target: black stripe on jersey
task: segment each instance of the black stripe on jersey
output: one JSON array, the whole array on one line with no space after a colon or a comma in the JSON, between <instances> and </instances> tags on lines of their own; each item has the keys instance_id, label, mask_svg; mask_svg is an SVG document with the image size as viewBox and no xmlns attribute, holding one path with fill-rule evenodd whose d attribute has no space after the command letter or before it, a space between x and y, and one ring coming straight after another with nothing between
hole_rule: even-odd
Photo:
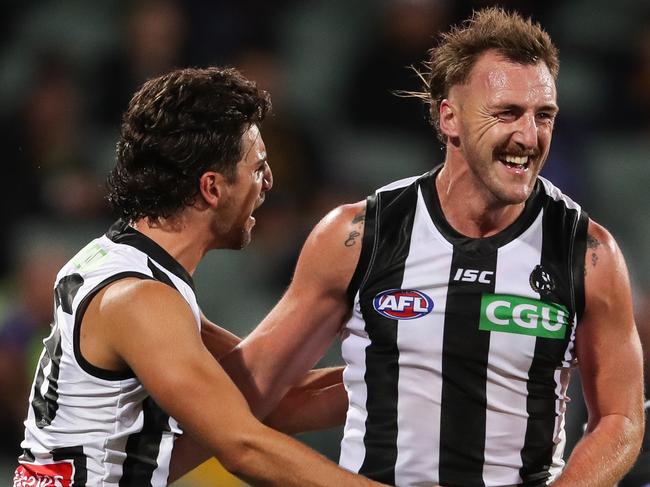
<instances>
[{"instance_id":1,"label":"black stripe on jersey","mask_svg":"<svg viewBox=\"0 0 650 487\"><path fill-rule=\"evenodd\" d=\"M31 463L35 462L35 457L30 449L23 449L23 453L22 454L19 458L19 462L24 462Z\"/></svg>"},{"instance_id":2,"label":"black stripe on jersey","mask_svg":"<svg viewBox=\"0 0 650 487\"><path fill-rule=\"evenodd\" d=\"M50 336L44 340L44 345L45 349L39 364L33 388L33 398L31 404L34 414L36 427L42 429L51 424L55 417L58 409L58 380L62 353L61 336L60 331L58 327L54 327ZM48 385L45 394L41 392L43 384L47 378ZM49 363L50 369L46 378L44 371Z\"/></svg>"},{"instance_id":3,"label":"black stripe on jersey","mask_svg":"<svg viewBox=\"0 0 650 487\"><path fill-rule=\"evenodd\" d=\"M374 251L377 219L376 208L377 196L373 195L366 198L366 203L364 225L364 231L360 256L350 283L347 289L347 294L350 305L354 304L354 299L357 292L366 280L370 266L370 261Z\"/></svg>"},{"instance_id":4,"label":"black stripe on jersey","mask_svg":"<svg viewBox=\"0 0 650 487\"><path fill-rule=\"evenodd\" d=\"M52 333L44 342L45 349L39 364L33 387L33 398L31 404L35 417L35 424L40 429L50 425L55 418L58 407L58 381L60 362L62 354L61 338L59 329L54 324ZM82 276L78 274L64 276L57 284L54 293L55 306L68 314L72 314L72 302L84 282ZM45 394L41 392L43 384L47 378L48 385ZM50 364L49 375L45 378L45 368Z\"/></svg>"},{"instance_id":5,"label":"black stripe on jersey","mask_svg":"<svg viewBox=\"0 0 650 487\"><path fill-rule=\"evenodd\" d=\"M157 460L163 433L171 431L169 424L169 417L149 395L143 402L143 426L140 432L130 435L127 441L125 450L126 456L123 466L123 472L119 482L119 487L127 487L151 485L153 473L158 466Z\"/></svg>"},{"instance_id":6,"label":"black stripe on jersey","mask_svg":"<svg viewBox=\"0 0 650 487\"><path fill-rule=\"evenodd\" d=\"M87 459L82 446L77 446L73 447L66 447L55 449L50 452L54 461L72 460L74 468L74 473L72 485L75 487L79 486L81 487L85 487L87 483Z\"/></svg>"},{"instance_id":7,"label":"black stripe on jersey","mask_svg":"<svg viewBox=\"0 0 650 487\"><path fill-rule=\"evenodd\" d=\"M57 285L54 292L55 306L60 306L63 311L68 314L72 314L72 303L77 293L84 282L83 277L79 274L75 273L75 274L64 276Z\"/></svg>"},{"instance_id":8,"label":"black stripe on jersey","mask_svg":"<svg viewBox=\"0 0 650 487\"><path fill-rule=\"evenodd\" d=\"M167 285L178 291L177 287L173 283L172 281L166 273L160 269L154 264L150 258L147 258L147 266L151 271L154 279Z\"/></svg>"},{"instance_id":9,"label":"black stripe on jersey","mask_svg":"<svg viewBox=\"0 0 650 487\"><path fill-rule=\"evenodd\" d=\"M570 253L572 257L572 271L574 287L573 295L575 300L575 312L580 322L585 306L585 289L584 285L585 271L585 261L587 246L587 241L589 217L585 211L581 211L581 213L577 223L573 248Z\"/></svg>"},{"instance_id":10,"label":"black stripe on jersey","mask_svg":"<svg viewBox=\"0 0 650 487\"><path fill-rule=\"evenodd\" d=\"M556 393L555 370L560 367L570 340L572 328L568 326L564 340L536 337L534 355L529 371L527 406L528 419L524 444L521 452L522 464L520 475L525 486L547 480L552 463L556 416ZM570 314L566 321L571 325L576 309L576 304L574 292L574 257L570 254L576 250L583 252L583 263L585 247L579 242L576 246L575 238L579 220L577 211L567 208L562 200L556 201L546 195L544 205L542 247L540 262L540 267L552 277L554 284L553 289L540 295L541 300L558 303L568 307Z\"/></svg>"},{"instance_id":11,"label":"black stripe on jersey","mask_svg":"<svg viewBox=\"0 0 650 487\"><path fill-rule=\"evenodd\" d=\"M80 347L80 339L81 325L84 315L91 300L97 293L110 284L121 279L132 277L143 279L153 280L152 276L137 272L128 271L115 274L107 278L92 289L81 301L76 311L73 338L73 346L75 358L82 369L88 373L96 377L107 380L125 380L136 376L130 369L123 371L116 371L104 369L96 366L87 361L82 355Z\"/></svg>"},{"instance_id":12,"label":"black stripe on jersey","mask_svg":"<svg viewBox=\"0 0 650 487\"><path fill-rule=\"evenodd\" d=\"M482 475L484 460L487 400L486 395L487 369L490 340L490 333L479 329L481 301L482 293L494 293L495 285L493 278L489 283L454 281L453 277L461 269L476 269L480 271L490 271L496 276L497 252L487 253L485 249L480 251L481 257L471 256L454 247L451 264L446 305L443 341L440 435L439 478L440 485L484 486Z\"/></svg>"},{"instance_id":13,"label":"black stripe on jersey","mask_svg":"<svg viewBox=\"0 0 650 487\"><path fill-rule=\"evenodd\" d=\"M168 270L184 281L195 291L194 281L190 275L171 255L155 242L129 225L124 220L117 220L109 229L106 234L109 239L116 243L128 245L133 247L148 255L155 261L159 263Z\"/></svg>"},{"instance_id":14,"label":"black stripe on jersey","mask_svg":"<svg viewBox=\"0 0 650 487\"><path fill-rule=\"evenodd\" d=\"M374 297L380 292L401 287L403 280L404 264L408 254L417 198L417 186L411 185L405 188L379 193L377 197L376 212L377 217L376 226L377 236L381 230L382 237L375 242L376 250L372 258L369 270L372 274L361 288L360 304L370 342L366 350L366 370L364 378L367 388L366 418L364 439L365 455L359 473L377 481L391 485L395 485L395 466L397 458L397 412L399 369L399 350L397 346L397 333L398 321L378 314L373 307Z\"/></svg>"}]
</instances>

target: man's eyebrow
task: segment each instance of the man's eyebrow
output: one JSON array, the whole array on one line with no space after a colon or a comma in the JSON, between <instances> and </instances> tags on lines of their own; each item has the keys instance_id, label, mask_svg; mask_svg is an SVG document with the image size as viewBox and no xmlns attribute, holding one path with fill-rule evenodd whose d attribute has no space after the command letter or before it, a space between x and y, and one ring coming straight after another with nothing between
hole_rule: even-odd
<instances>
[{"instance_id":1,"label":"man's eyebrow","mask_svg":"<svg viewBox=\"0 0 650 487\"><path fill-rule=\"evenodd\" d=\"M557 105L553 104L546 104L541 107L540 108L541 111L548 111L552 112L556 114L559 112L559 108Z\"/></svg>"},{"instance_id":2,"label":"man's eyebrow","mask_svg":"<svg viewBox=\"0 0 650 487\"><path fill-rule=\"evenodd\" d=\"M508 102L504 102L500 103L498 102L490 107L494 110L504 110L523 111L524 107L519 104ZM550 103L541 106L537 108L537 111L547 111L555 113L559 112L559 108L557 105Z\"/></svg>"}]
</instances>

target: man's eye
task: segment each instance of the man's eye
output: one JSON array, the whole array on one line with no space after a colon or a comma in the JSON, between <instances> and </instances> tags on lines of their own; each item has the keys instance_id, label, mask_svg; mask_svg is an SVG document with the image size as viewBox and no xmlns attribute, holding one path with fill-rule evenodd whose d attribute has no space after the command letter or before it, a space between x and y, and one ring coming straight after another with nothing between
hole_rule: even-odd
<instances>
[{"instance_id":1,"label":"man's eye","mask_svg":"<svg viewBox=\"0 0 650 487\"><path fill-rule=\"evenodd\" d=\"M497 116L500 120L507 121L512 121L516 118L516 114L512 111L510 110L506 110L508 111L503 111L498 113Z\"/></svg>"}]
</instances>

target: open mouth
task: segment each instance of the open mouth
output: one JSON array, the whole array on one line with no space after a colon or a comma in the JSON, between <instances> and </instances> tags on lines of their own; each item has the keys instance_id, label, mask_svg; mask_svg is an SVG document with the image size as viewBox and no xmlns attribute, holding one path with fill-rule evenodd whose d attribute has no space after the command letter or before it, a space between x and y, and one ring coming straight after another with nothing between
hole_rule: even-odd
<instances>
[{"instance_id":1,"label":"open mouth","mask_svg":"<svg viewBox=\"0 0 650 487\"><path fill-rule=\"evenodd\" d=\"M529 168L531 157L529 156L521 156L505 155L498 158L498 159L502 164L511 169L518 171L525 171Z\"/></svg>"},{"instance_id":2,"label":"open mouth","mask_svg":"<svg viewBox=\"0 0 650 487\"><path fill-rule=\"evenodd\" d=\"M265 200L265 196L263 193L258 199L256 203L251 211L251 215L250 213L249 218L254 224L256 220L253 214L253 213L257 211L264 202Z\"/></svg>"},{"instance_id":3,"label":"open mouth","mask_svg":"<svg viewBox=\"0 0 650 487\"><path fill-rule=\"evenodd\" d=\"M259 197L254 209L255 210L256 210L264 203L265 199L265 195L263 192Z\"/></svg>"}]
</instances>

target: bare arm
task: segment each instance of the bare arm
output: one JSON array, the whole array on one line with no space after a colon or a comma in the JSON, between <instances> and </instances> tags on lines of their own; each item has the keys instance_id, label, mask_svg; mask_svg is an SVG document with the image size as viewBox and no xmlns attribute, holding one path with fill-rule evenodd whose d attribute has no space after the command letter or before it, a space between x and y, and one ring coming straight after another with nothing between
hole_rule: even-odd
<instances>
[{"instance_id":1,"label":"bare arm","mask_svg":"<svg viewBox=\"0 0 650 487\"><path fill-rule=\"evenodd\" d=\"M201 314L201 338L205 346L215 359L219 360L236 347L241 342L241 338L209 320L202 312Z\"/></svg>"},{"instance_id":2,"label":"bare arm","mask_svg":"<svg viewBox=\"0 0 650 487\"><path fill-rule=\"evenodd\" d=\"M293 434L307 431L324 429L342 424L345 418L345 411L347 407L347 396L341 382L333 385L307 389L295 393L293 388L280 402L274 411L263 422L274 429L289 434ZM169 482L177 480L213 456L208 448L199 442L189 434L185 433L175 441L170 465Z\"/></svg>"},{"instance_id":3,"label":"bare arm","mask_svg":"<svg viewBox=\"0 0 650 487\"><path fill-rule=\"evenodd\" d=\"M290 389L277 406L268 416L262 418L266 424L280 431L291 434L328 428L342 424L345 418L345 411L347 407L347 397L342 384L342 375L343 367L329 367L308 371L301 380ZM235 335L212 322L202 315L201 320L201 334L203 342L206 347L215 358L220 359L240 343L241 339Z\"/></svg>"},{"instance_id":4,"label":"bare arm","mask_svg":"<svg viewBox=\"0 0 650 487\"><path fill-rule=\"evenodd\" d=\"M280 431L290 434L319 430L338 426L344 424L348 402L342 379L343 367L337 366L310 370L299 383L292 387L270 414L264 418L264 423Z\"/></svg>"},{"instance_id":5,"label":"bare arm","mask_svg":"<svg viewBox=\"0 0 650 487\"><path fill-rule=\"evenodd\" d=\"M204 345L215 359L219 360L229 353L241 342L241 338L209 320L205 315L201 314L201 337ZM303 378L294 386L295 392L306 390L317 390L338 384L342 382L342 373L343 367L329 367L325 368L313 369L307 372Z\"/></svg>"},{"instance_id":6,"label":"bare arm","mask_svg":"<svg viewBox=\"0 0 650 487\"><path fill-rule=\"evenodd\" d=\"M347 397L342 385L342 366L310 370L298 385L292 388L273 411L265 418L264 423L279 431L290 434L329 428L343 423L347 406ZM173 482L212 457L211 450L188 434L184 434L175 441L170 467L169 481ZM215 359L221 358L241 341L239 337L213 323L202 314L201 319L201 335L203 343Z\"/></svg>"},{"instance_id":7,"label":"bare arm","mask_svg":"<svg viewBox=\"0 0 650 487\"><path fill-rule=\"evenodd\" d=\"M107 331L107 347L113 355L131 368L157 403L169 414L178 420L197 441L208 446L226 469L253 485L301 486L358 485L374 485L370 480L351 474L298 442L261 424L251 413L243 396L204 346L189 307L176 291L158 282L126 279L109 286L92 301L85 318L95 321L96 325Z\"/></svg>"},{"instance_id":8,"label":"bare arm","mask_svg":"<svg viewBox=\"0 0 650 487\"><path fill-rule=\"evenodd\" d=\"M292 282L282 299L256 329L230 354L222 362L227 371L234 374L254 413L260 417L265 417L278 401L322 356L339 332L343 322L349 316L350 307L346 294L347 287L354 272L360 253L365 202L343 206L330 213L315 227L305 244L299 258ZM338 400L328 405L338 414L344 414L347 402ZM248 375L236 375L242 371L247 371Z\"/></svg>"},{"instance_id":9,"label":"bare arm","mask_svg":"<svg viewBox=\"0 0 650 487\"><path fill-rule=\"evenodd\" d=\"M613 486L632 466L640 448L643 432L643 389L641 348L633 317L630 286L626 267L620 250L611 236L605 229L594 222L589 223L586 263L585 290L585 311L577 332L577 354L589 416L587 433L574 450L563 473L553 485L557 486L586 487Z\"/></svg>"}]
</instances>

